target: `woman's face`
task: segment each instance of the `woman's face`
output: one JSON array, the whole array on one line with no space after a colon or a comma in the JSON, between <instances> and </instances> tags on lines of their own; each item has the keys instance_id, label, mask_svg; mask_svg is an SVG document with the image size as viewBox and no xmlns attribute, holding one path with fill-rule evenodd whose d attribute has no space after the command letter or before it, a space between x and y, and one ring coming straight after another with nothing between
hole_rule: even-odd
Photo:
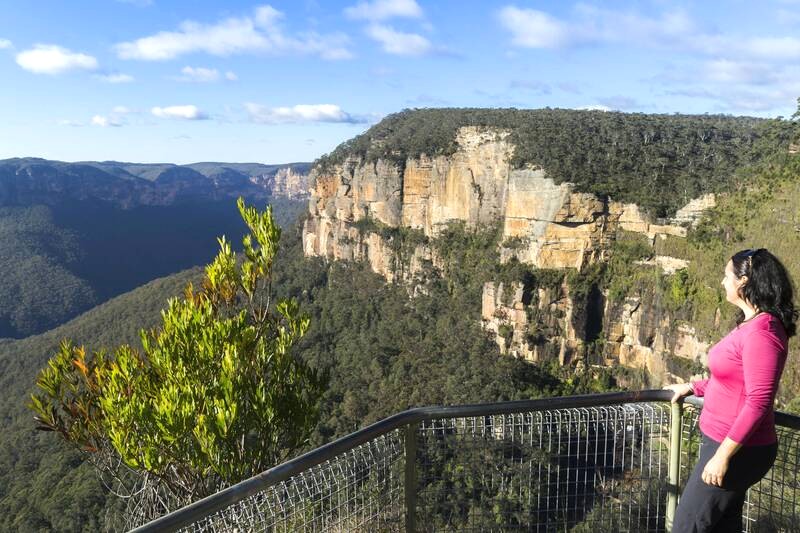
<instances>
[{"instance_id":1,"label":"woman's face","mask_svg":"<svg viewBox=\"0 0 800 533\"><path fill-rule=\"evenodd\" d=\"M741 300L739 293L739 288L743 285L747 278L737 278L733 270L733 264L731 260L729 260L725 268L724 276L721 283L725 289L727 302L728 301L733 304L738 304Z\"/></svg>"}]
</instances>

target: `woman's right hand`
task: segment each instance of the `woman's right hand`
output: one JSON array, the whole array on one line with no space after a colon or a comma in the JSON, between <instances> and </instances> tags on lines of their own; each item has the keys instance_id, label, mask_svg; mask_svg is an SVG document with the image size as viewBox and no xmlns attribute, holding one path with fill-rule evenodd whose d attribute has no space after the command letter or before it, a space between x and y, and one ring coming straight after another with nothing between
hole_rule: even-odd
<instances>
[{"instance_id":1,"label":"woman's right hand","mask_svg":"<svg viewBox=\"0 0 800 533\"><path fill-rule=\"evenodd\" d=\"M685 397L694 393L693 389L690 383L684 383L682 384L677 384L664 386L663 389L673 391L673 396L670 402L675 403L681 398Z\"/></svg>"}]
</instances>

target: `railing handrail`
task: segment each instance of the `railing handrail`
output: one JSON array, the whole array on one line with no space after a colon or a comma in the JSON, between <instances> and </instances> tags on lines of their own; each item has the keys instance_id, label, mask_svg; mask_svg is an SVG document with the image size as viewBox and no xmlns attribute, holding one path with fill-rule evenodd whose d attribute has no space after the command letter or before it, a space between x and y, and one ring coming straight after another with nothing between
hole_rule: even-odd
<instances>
[{"instance_id":1,"label":"railing handrail","mask_svg":"<svg viewBox=\"0 0 800 533\"><path fill-rule=\"evenodd\" d=\"M800 431L800 416L780 411L775 411L775 421L776 425ZM689 396L683 401L686 403L698 408L702 409L704 402L704 397Z\"/></svg>"},{"instance_id":2,"label":"railing handrail","mask_svg":"<svg viewBox=\"0 0 800 533\"><path fill-rule=\"evenodd\" d=\"M669 402L673 396L671 391L659 389L604 393L500 402L449 406L432 406L409 409L393 415L308 452L152 521L135 529L135 533L162 531L174 531L285 480L298 473L309 469L375 438L385 435L398 428L428 420L477 416L488 416L555 409L605 406L641 402ZM800 430L800 417L776 411L776 424ZM686 402L702 409L703 399L690 396Z\"/></svg>"}]
</instances>

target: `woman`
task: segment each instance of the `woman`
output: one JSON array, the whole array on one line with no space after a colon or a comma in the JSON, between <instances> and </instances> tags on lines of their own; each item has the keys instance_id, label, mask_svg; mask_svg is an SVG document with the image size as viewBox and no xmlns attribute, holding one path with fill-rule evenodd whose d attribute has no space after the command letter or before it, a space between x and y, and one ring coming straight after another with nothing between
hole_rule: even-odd
<instances>
[{"instance_id":1,"label":"woman","mask_svg":"<svg viewBox=\"0 0 800 533\"><path fill-rule=\"evenodd\" d=\"M673 533L698 532L736 532L742 529L742 509L748 488L760 480L774 464L777 451L773 404L787 355L787 339L795 334L796 311L793 302L793 287L787 271L777 258L765 249L738 251L727 263L723 280L727 300L740 308L737 325L732 331L710 349L707 359L712 376L708 379L664 387L674 392L672 402L687 395L706 396L699 421L702 437L699 459L682 493L672 529Z\"/></svg>"}]
</instances>

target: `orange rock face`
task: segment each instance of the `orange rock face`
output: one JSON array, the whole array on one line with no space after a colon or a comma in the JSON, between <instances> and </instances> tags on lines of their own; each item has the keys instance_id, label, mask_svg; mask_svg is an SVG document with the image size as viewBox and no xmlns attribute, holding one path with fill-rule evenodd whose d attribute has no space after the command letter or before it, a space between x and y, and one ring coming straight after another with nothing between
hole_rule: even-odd
<instances>
[{"instance_id":1,"label":"orange rock face","mask_svg":"<svg viewBox=\"0 0 800 533\"><path fill-rule=\"evenodd\" d=\"M407 227L433 238L448 224L458 220L472 227L498 224L502 231L501 260L515 258L540 269L580 269L607 258L608 251L619 230L644 234L651 240L668 235L686 236L686 226L694 223L705 209L714 205L713 195L697 199L681 210L675 220L652 222L633 204L623 204L576 191L570 183L555 184L541 168L513 169L509 163L514 148L507 140L509 132L466 127L457 134L458 149L450 156L409 158L401 168L389 161L367 162L352 158L325 173L313 169L309 215L303 230L304 253L336 260L366 260L374 271L391 281L412 281L424 266L438 263L429 245L421 244L401 257L384 236L387 228ZM557 358L563 365L579 353L584 340L574 327L586 322L586 317L573 316L573 305L564 288L561 295L539 295L548 302L531 309L522 303L520 289L487 283L483 293L482 314L485 327L494 332L503 351L532 361ZM669 330L669 323L654 323L649 314L642 311L647 303L611 308L606 301L602 317L607 359L667 376L664 354L677 348L678 356L701 359L704 346L688 332L683 332L678 341L659 332ZM686 265L673 258L658 256L652 263L668 273ZM553 314L538 326L531 324L531 316Z\"/></svg>"}]
</instances>

